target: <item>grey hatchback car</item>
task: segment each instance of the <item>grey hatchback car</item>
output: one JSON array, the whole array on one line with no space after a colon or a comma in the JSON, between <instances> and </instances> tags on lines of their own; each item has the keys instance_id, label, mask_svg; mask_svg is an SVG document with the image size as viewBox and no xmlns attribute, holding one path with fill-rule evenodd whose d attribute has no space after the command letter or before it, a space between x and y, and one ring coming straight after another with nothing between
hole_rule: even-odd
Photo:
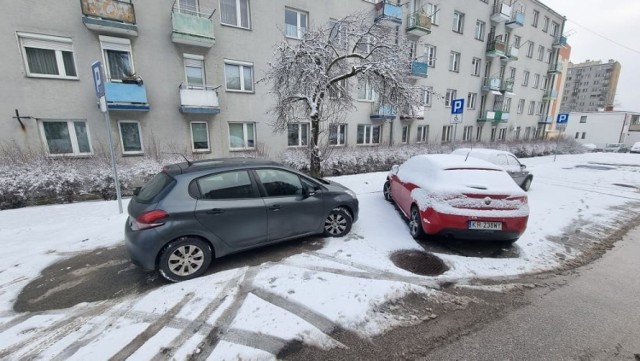
<instances>
[{"instance_id":1,"label":"grey hatchback car","mask_svg":"<svg viewBox=\"0 0 640 361\"><path fill-rule=\"evenodd\" d=\"M129 216L125 226L125 244L132 261L146 270L158 270L167 281L177 282L201 276L209 267L213 259L245 250L309 235L322 234L326 236L340 237L347 234L358 217L358 201L354 192L335 182L308 176L275 162L249 158L228 158L170 164L143 186L135 191L128 207Z\"/></svg>"}]
</instances>

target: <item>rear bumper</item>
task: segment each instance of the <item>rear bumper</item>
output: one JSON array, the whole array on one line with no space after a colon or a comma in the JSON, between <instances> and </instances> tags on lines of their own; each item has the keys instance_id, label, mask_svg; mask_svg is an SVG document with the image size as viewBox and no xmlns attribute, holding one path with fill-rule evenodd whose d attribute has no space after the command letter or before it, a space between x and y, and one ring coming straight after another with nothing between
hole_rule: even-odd
<instances>
[{"instance_id":1,"label":"rear bumper","mask_svg":"<svg viewBox=\"0 0 640 361\"><path fill-rule=\"evenodd\" d=\"M152 271L157 269L156 260L158 254L160 250L158 246L158 235L156 229L147 229L139 231L133 231L129 224L129 220L126 221L125 228L125 247L132 262L136 265L148 271Z\"/></svg>"},{"instance_id":2,"label":"rear bumper","mask_svg":"<svg viewBox=\"0 0 640 361\"><path fill-rule=\"evenodd\" d=\"M528 216L510 217L482 217L458 215L439 213L431 209L421 212L423 229L427 234L443 236L450 236L456 238L474 240L488 240L503 241L514 240L520 237L526 228L528 220ZM501 222L502 226L502 230L475 230L469 229L469 221Z\"/></svg>"}]
</instances>

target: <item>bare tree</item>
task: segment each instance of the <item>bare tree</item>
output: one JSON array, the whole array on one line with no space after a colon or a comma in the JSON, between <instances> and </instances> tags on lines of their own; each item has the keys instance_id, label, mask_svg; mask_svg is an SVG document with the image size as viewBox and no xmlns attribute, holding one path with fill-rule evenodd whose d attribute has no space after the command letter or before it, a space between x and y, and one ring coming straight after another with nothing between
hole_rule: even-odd
<instances>
[{"instance_id":1,"label":"bare tree","mask_svg":"<svg viewBox=\"0 0 640 361\"><path fill-rule=\"evenodd\" d=\"M348 85L351 78L357 79L360 91L370 91L375 101L373 105L375 111L399 110L404 114L412 113L414 106L418 104L418 92L409 81L411 59L408 43L396 26L390 26L374 22L372 13L359 13L331 22L324 26L308 30L299 41L286 39L276 49L265 78L271 84L271 92L276 96L276 104L271 111L275 117L274 124L275 131L286 132L290 123L309 121L311 126L311 138L308 143L311 174L318 177L321 173L321 163L330 154L327 133L333 123L341 123L351 111L355 110L353 93Z\"/></svg>"}]
</instances>

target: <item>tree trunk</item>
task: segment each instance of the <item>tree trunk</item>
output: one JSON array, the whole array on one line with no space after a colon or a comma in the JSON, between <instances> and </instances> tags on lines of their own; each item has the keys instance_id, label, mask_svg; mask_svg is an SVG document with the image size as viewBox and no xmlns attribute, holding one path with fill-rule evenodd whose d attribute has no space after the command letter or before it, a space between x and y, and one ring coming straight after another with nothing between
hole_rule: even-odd
<instances>
[{"instance_id":1,"label":"tree trunk","mask_svg":"<svg viewBox=\"0 0 640 361\"><path fill-rule=\"evenodd\" d=\"M318 117L312 117L311 122L311 135L310 150L309 154L310 158L310 175L316 177L321 177L321 157L319 143L318 145L320 130L320 123Z\"/></svg>"}]
</instances>

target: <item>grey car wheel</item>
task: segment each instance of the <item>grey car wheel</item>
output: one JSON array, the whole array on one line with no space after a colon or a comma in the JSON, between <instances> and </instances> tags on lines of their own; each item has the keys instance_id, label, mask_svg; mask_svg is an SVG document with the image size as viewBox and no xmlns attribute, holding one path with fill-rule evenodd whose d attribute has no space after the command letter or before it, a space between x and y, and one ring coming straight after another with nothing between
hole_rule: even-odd
<instances>
[{"instance_id":1,"label":"grey car wheel","mask_svg":"<svg viewBox=\"0 0 640 361\"><path fill-rule=\"evenodd\" d=\"M532 182L532 178L531 177L527 177L523 183L522 183L521 187L524 191L528 191L530 188Z\"/></svg>"},{"instance_id":2,"label":"grey car wheel","mask_svg":"<svg viewBox=\"0 0 640 361\"><path fill-rule=\"evenodd\" d=\"M417 206L413 205L411 209L409 224L409 228L411 236L415 239L419 239L424 237L425 235L424 231L422 227L421 218L420 212Z\"/></svg>"},{"instance_id":3,"label":"grey car wheel","mask_svg":"<svg viewBox=\"0 0 640 361\"><path fill-rule=\"evenodd\" d=\"M343 208L336 208L331 211L325 220L324 225L324 236L337 237L341 237L347 234L350 230L352 226L353 220L351 214Z\"/></svg>"},{"instance_id":4,"label":"grey car wheel","mask_svg":"<svg viewBox=\"0 0 640 361\"><path fill-rule=\"evenodd\" d=\"M385 200L386 200L390 202L392 201L392 197L390 185L390 181L386 181L383 187L383 193Z\"/></svg>"},{"instance_id":5,"label":"grey car wheel","mask_svg":"<svg viewBox=\"0 0 640 361\"><path fill-rule=\"evenodd\" d=\"M197 238L189 237L183 237L169 243L160 256L159 265L160 274L167 280L173 282L177 282L195 278L203 274L208 268L212 259L212 252L209 244Z\"/></svg>"}]
</instances>

